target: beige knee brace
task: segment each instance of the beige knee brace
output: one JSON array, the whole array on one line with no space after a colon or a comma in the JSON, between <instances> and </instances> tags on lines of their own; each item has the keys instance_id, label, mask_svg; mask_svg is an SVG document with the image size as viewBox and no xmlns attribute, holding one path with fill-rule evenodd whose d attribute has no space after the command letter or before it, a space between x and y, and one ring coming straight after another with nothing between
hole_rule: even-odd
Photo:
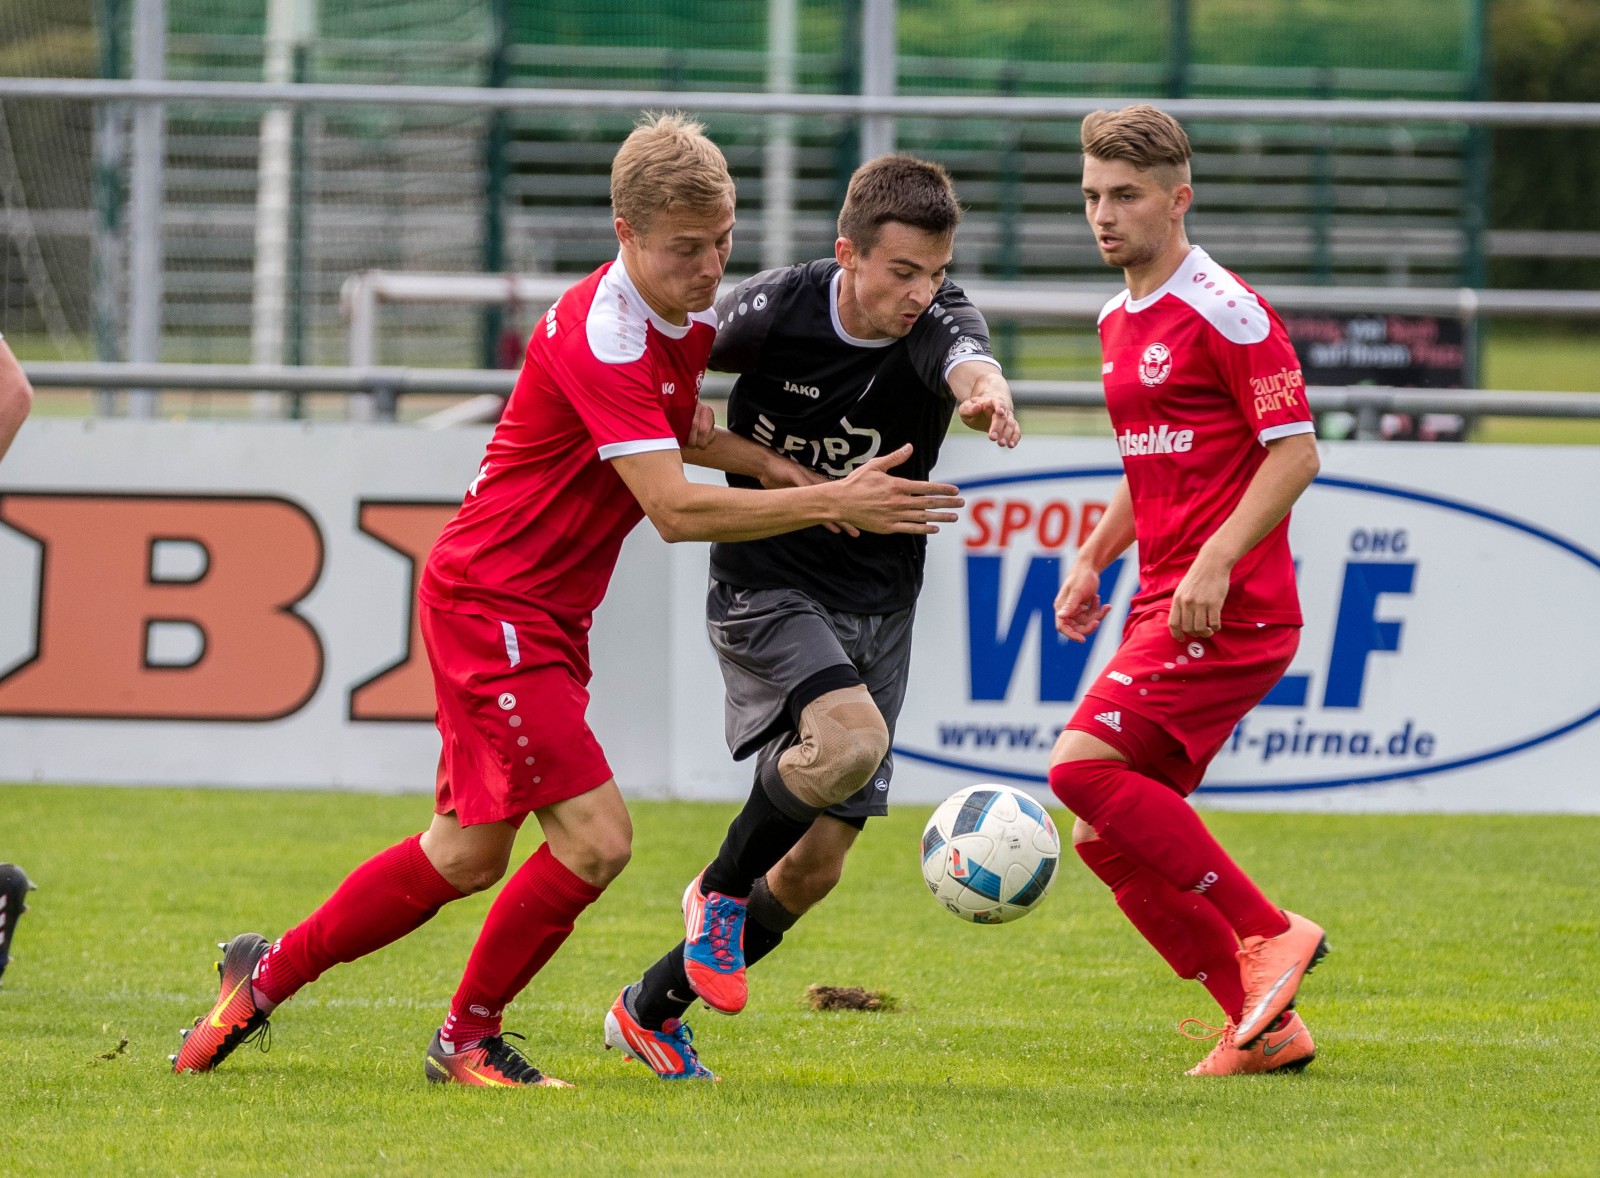
<instances>
[{"instance_id":1,"label":"beige knee brace","mask_svg":"<svg viewBox=\"0 0 1600 1178\"><path fill-rule=\"evenodd\" d=\"M782 754L777 766L784 785L801 801L820 809L835 805L855 793L866 783L889 751L889 734L884 721L864 684L827 692L805 706L800 715L800 741Z\"/></svg>"}]
</instances>

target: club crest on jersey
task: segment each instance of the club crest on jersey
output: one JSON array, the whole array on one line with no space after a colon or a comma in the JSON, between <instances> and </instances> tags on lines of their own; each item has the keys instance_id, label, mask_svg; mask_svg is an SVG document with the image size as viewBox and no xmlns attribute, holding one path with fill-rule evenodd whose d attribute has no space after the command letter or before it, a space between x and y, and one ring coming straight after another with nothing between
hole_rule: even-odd
<instances>
[{"instance_id":1,"label":"club crest on jersey","mask_svg":"<svg viewBox=\"0 0 1600 1178\"><path fill-rule=\"evenodd\" d=\"M1172 366L1171 352L1164 344L1157 342L1149 345L1142 353L1138 369L1141 382L1148 386L1154 386L1164 382L1170 374Z\"/></svg>"},{"instance_id":2,"label":"club crest on jersey","mask_svg":"<svg viewBox=\"0 0 1600 1178\"><path fill-rule=\"evenodd\" d=\"M973 337L963 335L954 342L947 352L945 360L946 367L960 357L982 353L984 349L980 341Z\"/></svg>"}]
</instances>

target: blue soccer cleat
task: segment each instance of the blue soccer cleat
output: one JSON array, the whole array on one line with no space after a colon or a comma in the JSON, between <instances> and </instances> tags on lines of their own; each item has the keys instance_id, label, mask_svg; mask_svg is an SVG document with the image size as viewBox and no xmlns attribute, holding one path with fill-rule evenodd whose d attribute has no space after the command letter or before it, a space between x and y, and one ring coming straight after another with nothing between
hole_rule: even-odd
<instances>
[{"instance_id":1,"label":"blue soccer cleat","mask_svg":"<svg viewBox=\"0 0 1600 1178\"><path fill-rule=\"evenodd\" d=\"M702 872L685 891L683 906L686 932L684 954L685 971L692 990L711 1008L725 1014L737 1014L746 1006L748 991L743 945L743 934L747 911L747 900L715 892L704 894L701 886Z\"/></svg>"}]
</instances>

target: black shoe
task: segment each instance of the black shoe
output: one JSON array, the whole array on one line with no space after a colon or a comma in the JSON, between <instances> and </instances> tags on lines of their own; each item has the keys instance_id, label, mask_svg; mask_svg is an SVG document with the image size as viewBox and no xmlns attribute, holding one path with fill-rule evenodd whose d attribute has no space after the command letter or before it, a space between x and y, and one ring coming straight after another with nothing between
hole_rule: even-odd
<instances>
[{"instance_id":1,"label":"black shoe","mask_svg":"<svg viewBox=\"0 0 1600 1178\"><path fill-rule=\"evenodd\" d=\"M9 962L16 927L23 913L28 912L28 906L25 902L26 895L37 888L21 868L12 864L0 864L0 977L2 977Z\"/></svg>"}]
</instances>

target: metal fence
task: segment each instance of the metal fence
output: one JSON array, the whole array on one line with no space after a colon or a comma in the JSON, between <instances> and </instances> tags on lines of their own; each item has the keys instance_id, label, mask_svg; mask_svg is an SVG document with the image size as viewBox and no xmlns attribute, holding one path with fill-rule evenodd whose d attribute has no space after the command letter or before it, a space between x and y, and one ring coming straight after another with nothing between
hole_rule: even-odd
<instances>
[{"instance_id":1,"label":"metal fence","mask_svg":"<svg viewBox=\"0 0 1600 1178\"><path fill-rule=\"evenodd\" d=\"M295 393L329 392L347 395L352 419L367 421L396 421L402 398L429 395L469 399L440 412L424 424L440 427L495 420L502 400L511 393L517 373L505 370L416 368L369 366L280 366L73 362L33 362L23 365L30 379L40 388L161 388L253 394L264 389ZM1550 393L1498 390L1428 390L1372 386L1338 387L1309 386L1308 403L1316 413L1343 412L1354 417L1354 437L1376 439L1383 414L1450 413L1470 418L1482 416L1600 420L1600 397L1592 393ZM1010 383L1018 406L1104 410L1104 391L1100 382L1015 380ZM704 396L713 399L727 396L732 378L711 372L705 381Z\"/></svg>"}]
</instances>

